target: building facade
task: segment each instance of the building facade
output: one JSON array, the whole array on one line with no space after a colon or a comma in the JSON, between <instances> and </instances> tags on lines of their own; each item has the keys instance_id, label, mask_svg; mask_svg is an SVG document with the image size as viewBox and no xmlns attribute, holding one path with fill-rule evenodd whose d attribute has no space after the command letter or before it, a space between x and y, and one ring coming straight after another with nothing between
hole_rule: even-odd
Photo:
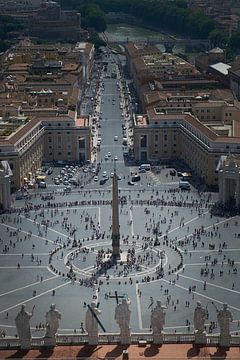
<instances>
[{"instance_id":1,"label":"building facade","mask_svg":"<svg viewBox=\"0 0 240 360\"><path fill-rule=\"evenodd\" d=\"M201 122L191 114L179 114L167 115L157 113L153 107L146 115L136 116L134 119L134 153L136 161L143 163L146 162L155 162L181 159L191 168L193 173L200 177L207 185L217 185L218 181L218 176L216 169L221 155L227 154L229 151L240 154L240 137L232 136L218 135L215 129L207 126Z\"/></svg>"}]
</instances>

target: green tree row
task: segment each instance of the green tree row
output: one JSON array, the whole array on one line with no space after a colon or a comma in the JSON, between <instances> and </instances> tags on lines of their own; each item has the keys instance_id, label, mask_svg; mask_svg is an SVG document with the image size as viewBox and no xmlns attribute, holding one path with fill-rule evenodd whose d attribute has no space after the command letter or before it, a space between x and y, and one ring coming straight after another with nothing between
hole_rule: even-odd
<instances>
[{"instance_id":1,"label":"green tree row","mask_svg":"<svg viewBox=\"0 0 240 360\"><path fill-rule=\"evenodd\" d=\"M147 25L164 30L180 33L189 36L197 38L207 38L212 30L214 30L214 22L200 11L194 11L188 8L184 0L168 1L170 0L151 0L153 1L145 0L89 0L87 6L85 0L61 0L62 7L71 7L80 9L85 6L90 10L87 13L87 19L93 19L96 14L100 15L101 19L101 26L104 27L104 21L105 19L101 12L101 10L105 12L124 12L135 16ZM85 17L86 12L83 14L84 24L87 24Z\"/></svg>"},{"instance_id":2,"label":"green tree row","mask_svg":"<svg viewBox=\"0 0 240 360\"><path fill-rule=\"evenodd\" d=\"M189 9L185 0L177 0L173 1L169 0L87 0L58 0L64 8L79 10L82 14L82 23L84 28L91 28L98 32L103 32L106 28L106 20L105 13L110 12L123 12L135 16L143 24L162 30L179 33L192 38L196 38L209 39L213 46L217 46L228 47L231 51L240 52L240 32L235 33L229 38L220 30L216 26L213 20L206 16L200 11Z\"/></svg>"}]
</instances>

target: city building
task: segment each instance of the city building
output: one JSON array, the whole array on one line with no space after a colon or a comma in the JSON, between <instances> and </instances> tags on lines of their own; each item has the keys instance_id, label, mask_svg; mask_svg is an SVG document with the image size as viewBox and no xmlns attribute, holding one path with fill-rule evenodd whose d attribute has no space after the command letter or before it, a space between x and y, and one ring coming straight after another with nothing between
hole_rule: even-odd
<instances>
[{"instance_id":1,"label":"city building","mask_svg":"<svg viewBox=\"0 0 240 360\"><path fill-rule=\"evenodd\" d=\"M230 124L208 124L204 123L190 113L180 114L164 114L156 108L152 107L147 110L146 114L142 115L136 115L134 118L134 153L136 161L144 163L149 162L164 162L181 159L190 169L208 185L217 185L218 181L218 176L216 172L217 165L221 155L225 155L229 152L236 154L240 154L240 133L239 120L237 119Z\"/></svg>"},{"instance_id":2,"label":"city building","mask_svg":"<svg viewBox=\"0 0 240 360\"><path fill-rule=\"evenodd\" d=\"M240 69L238 68L239 69L235 68L237 69L231 69L229 70L230 78L230 87L233 92L238 100L240 100Z\"/></svg>"},{"instance_id":3,"label":"city building","mask_svg":"<svg viewBox=\"0 0 240 360\"><path fill-rule=\"evenodd\" d=\"M92 138L91 133L91 117L83 117L79 118L77 114L78 104L84 84L91 75L94 58L94 46L86 43L78 44L81 51L81 57L75 45L63 44L51 45L47 44L35 45L29 39L25 39L5 53L2 65L3 75L0 84L0 160L8 160L13 174L11 181L11 189L18 189L31 179L40 167L43 161L56 163L58 162L83 163L91 159Z\"/></svg>"},{"instance_id":4,"label":"city building","mask_svg":"<svg viewBox=\"0 0 240 360\"><path fill-rule=\"evenodd\" d=\"M0 0L0 10L4 12L19 12L17 11L24 12L35 11L39 9L44 6L47 0L22 0L18 1L14 0Z\"/></svg>"},{"instance_id":5,"label":"city building","mask_svg":"<svg viewBox=\"0 0 240 360\"><path fill-rule=\"evenodd\" d=\"M91 158L91 118L77 118L76 112L70 111L66 114L52 113L42 113L37 117L25 117L27 116L12 117L1 119L0 126L0 160L7 160L13 173L11 181L11 186L13 190L21 187L34 177L34 175L41 166L43 161L55 163L84 163Z\"/></svg>"},{"instance_id":6,"label":"city building","mask_svg":"<svg viewBox=\"0 0 240 360\"><path fill-rule=\"evenodd\" d=\"M191 64L176 55L168 53L163 53L154 46L146 45L141 46L133 43L129 43L125 46L126 50L127 65L128 70L133 79L136 90L141 103L144 92L144 85L151 83L153 88L160 90L180 90L178 91L197 89L201 89L209 87L215 87L218 85L218 81L209 75L202 74Z\"/></svg>"},{"instance_id":7,"label":"city building","mask_svg":"<svg viewBox=\"0 0 240 360\"><path fill-rule=\"evenodd\" d=\"M81 17L80 13L72 10L66 11L61 9L60 5L57 2L51 1L48 2L44 3L42 7L34 14L28 17L28 32L30 36L34 36L39 37L42 39L63 39L70 42L77 41L88 38L88 33L81 29Z\"/></svg>"},{"instance_id":8,"label":"city building","mask_svg":"<svg viewBox=\"0 0 240 360\"><path fill-rule=\"evenodd\" d=\"M235 207L240 207L240 156L232 155L226 156L221 156L218 167L219 181L219 201L221 204L228 205L231 203L237 206Z\"/></svg>"}]
</instances>

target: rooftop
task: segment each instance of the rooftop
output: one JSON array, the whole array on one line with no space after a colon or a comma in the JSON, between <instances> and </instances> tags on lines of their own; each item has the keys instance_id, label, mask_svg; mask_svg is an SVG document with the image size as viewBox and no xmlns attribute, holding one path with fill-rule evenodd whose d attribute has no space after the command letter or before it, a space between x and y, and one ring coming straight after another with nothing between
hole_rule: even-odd
<instances>
[{"instance_id":1,"label":"rooftop","mask_svg":"<svg viewBox=\"0 0 240 360\"><path fill-rule=\"evenodd\" d=\"M210 68L211 68L217 71L223 75L228 75L228 71L231 67L231 66L222 62L218 62L218 63L211 65L210 64Z\"/></svg>"}]
</instances>

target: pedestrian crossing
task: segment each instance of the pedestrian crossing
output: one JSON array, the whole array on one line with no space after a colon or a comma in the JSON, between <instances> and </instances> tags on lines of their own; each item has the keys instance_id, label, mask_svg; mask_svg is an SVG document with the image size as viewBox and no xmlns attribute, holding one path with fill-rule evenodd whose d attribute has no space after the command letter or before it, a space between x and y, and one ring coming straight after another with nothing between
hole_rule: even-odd
<instances>
[{"instance_id":1,"label":"pedestrian crossing","mask_svg":"<svg viewBox=\"0 0 240 360\"><path fill-rule=\"evenodd\" d=\"M168 186L172 186L177 187L179 186L179 182L178 181L172 182L174 181L169 182L161 181L161 179L155 174L151 172L148 172L148 174L155 183L155 185Z\"/></svg>"}]
</instances>

